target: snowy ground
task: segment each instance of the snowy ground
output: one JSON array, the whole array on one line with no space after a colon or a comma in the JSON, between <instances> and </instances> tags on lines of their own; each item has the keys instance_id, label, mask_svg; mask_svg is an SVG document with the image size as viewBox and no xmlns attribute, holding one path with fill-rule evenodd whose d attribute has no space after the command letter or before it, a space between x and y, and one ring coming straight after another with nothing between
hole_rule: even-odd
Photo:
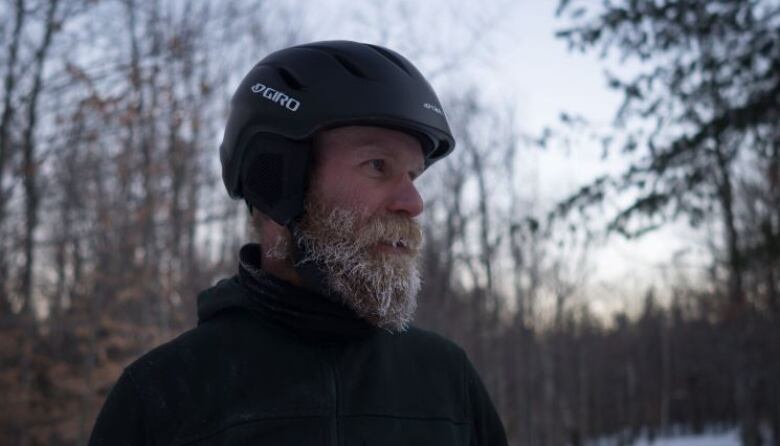
<instances>
[{"instance_id":1,"label":"snowy ground","mask_svg":"<svg viewBox=\"0 0 780 446\"><path fill-rule=\"evenodd\" d=\"M694 435L695 434L683 434L671 437L656 438L653 442L646 439L641 439L631 444L631 446L740 446L739 434L737 429L732 429L727 431ZM617 440L613 439L601 439L588 444L590 446L615 446L619 444Z\"/></svg>"},{"instance_id":2,"label":"snowy ground","mask_svg":"<svg viewBox=\"0 0 780 446\"><path fill-rule=\"evenodd\" d=\"M725 446L740 446L740 443L738 431L735 429L727 432L685 436L680 436L672 438L668 438L658 439L654 442L650 442L646 440L641 440L635 443L634 446Z\"/></svg>"}]
</instances>

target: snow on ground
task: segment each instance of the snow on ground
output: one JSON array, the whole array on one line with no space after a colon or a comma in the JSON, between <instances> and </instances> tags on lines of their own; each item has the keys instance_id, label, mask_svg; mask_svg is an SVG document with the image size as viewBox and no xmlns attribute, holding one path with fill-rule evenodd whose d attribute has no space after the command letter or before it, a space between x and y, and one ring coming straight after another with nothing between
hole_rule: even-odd
<instances>
[{"instance_id":1,"label":"snow on ground","mask_svg":"<svg viewBox=\"0 0 780 446\"><path fill-rule=\"evenodd\" d=\"M698 434L681 434L673 436L658 437L653 441L643 438L631 443L630 446L741 446L738 429L731 429L726 431ZM589 443L589 446L615 446L619 444L618 440L611 438L602 439Z\"/></svg>"},{"instance_id":2,"label":"snow on ground","mask_svg":"<svg viewBox=\"0 0 780 446\"><path fill-rule=\"evenodd\" d=\"M720 433L712 433L696 435L691 435L679 436L671 438L659 438L652 442L645 440L641 440L635 443L634 446L740 446L739 433L734 429L729 431Z\"/></svg>"}]
</instances>

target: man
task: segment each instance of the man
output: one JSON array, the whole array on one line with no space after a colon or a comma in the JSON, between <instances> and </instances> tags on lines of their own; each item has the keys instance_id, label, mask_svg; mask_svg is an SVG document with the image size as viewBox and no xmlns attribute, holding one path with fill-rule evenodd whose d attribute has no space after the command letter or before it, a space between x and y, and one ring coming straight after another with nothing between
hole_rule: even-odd
<instances>
[{"instance_id":1,"label":"man","mask_svg":"<svg viewBox=\"0 0 780 446\"><path fill-rule=\"evenodd\" d=\"M436 95L421 74L404 57L383 47L335 40L291 47L267 56L250 71L235 93L220 153L225 184L231 196L247 200L261 244L248 244L241 249L238 275L207 290L198 297L199 326L151 352L127 367L108 397L91 436L90 445L468 445L505 445L506 441L502 425L477 374L460 348L443 338L410 326L420 285L417 261L422 236L416 218L424 207L413 180L425 169L452 150L454 141Z\"/></svg>"}]
</instances>

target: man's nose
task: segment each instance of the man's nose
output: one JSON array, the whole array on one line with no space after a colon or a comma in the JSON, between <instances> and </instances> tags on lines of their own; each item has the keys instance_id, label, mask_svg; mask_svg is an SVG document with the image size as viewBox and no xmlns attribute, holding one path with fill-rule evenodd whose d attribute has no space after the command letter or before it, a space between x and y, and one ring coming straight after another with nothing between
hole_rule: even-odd
<instances>
[{"instance_id":1,"label":"man's nose","mask_svg":"<svg viewBox=\"0 0 780 446\"><path fill-rule=\"evenodd\" d=\"M411 218L416 217L422 213L424 206L424 202L415 185L409 177L400 181L393 196L388 210L395 213L401 213Z\"/></svg>"}]
</instances>

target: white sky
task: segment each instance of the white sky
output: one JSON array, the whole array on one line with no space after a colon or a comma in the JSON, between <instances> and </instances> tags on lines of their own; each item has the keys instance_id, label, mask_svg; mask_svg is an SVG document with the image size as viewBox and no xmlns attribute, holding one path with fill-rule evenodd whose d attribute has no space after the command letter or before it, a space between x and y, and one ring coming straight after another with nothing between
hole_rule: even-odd
<instances>
[{"instance_id":1,"label":"white sky","mask_svg":"<svg viewBox=\"0 0 780 446\"><path fill-rule=\"evenodd\" d=\"M532 133L540 133L543 128L557 124L561 111L582 116L600 128L608 128L621 101L621 95L608 89L604 72L607 62L613 71L619 68L614 63L600 60L595 52L583 54L569 52L564 41L555 38L554 33L565 25L553 16L558 1L525 0L505 19L513 38L502 47L508 54L496 71L496 91L502 91L517 106L521 128ZM688 272L694 273L702 258L700 238L682 224L652 233L639 240L628 241L616 236L606 245L595 250L592 260L594 271L587 295L596 311L607 312L616 308L635 309L648 286L654 284L659 292L664 290L664 284L677 272L669 270L668 263L674 253L686 248L698 248L686 254L687 264L695 268ZM602 173L622 171L624 161L614 156L601 161L601 146L584 142L569 151L553 147L541 152L536 160L540 200L552 203Z\"/></svg>"}]
</instances>

